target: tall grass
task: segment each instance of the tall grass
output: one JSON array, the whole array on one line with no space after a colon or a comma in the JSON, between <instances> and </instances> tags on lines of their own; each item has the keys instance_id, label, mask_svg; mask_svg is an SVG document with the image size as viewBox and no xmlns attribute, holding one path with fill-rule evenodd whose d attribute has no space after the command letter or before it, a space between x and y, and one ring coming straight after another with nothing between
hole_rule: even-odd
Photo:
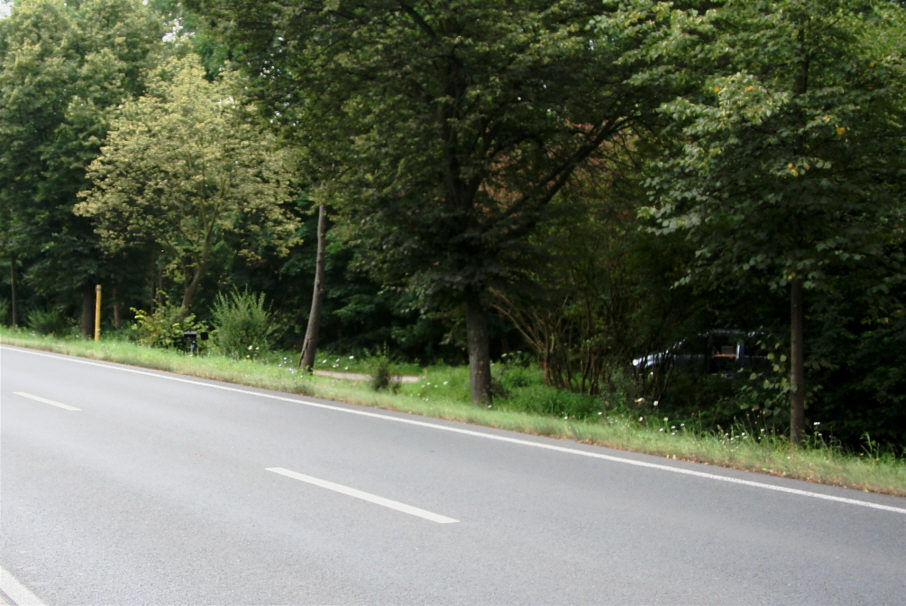
<instances>
[{"instance_id":1,"label":"tall grass","mask_svg":"<svg viewBox=\"0 0 906 606\"><path fill-rule=\"evenodd\" d=\"M311 375L294 369L294 354L270 354L259 360L234 359L223 356L192 356L176 351L145 348L123 341L103 341L99 343L77 339L64 340L42 337L20 330L0 329L0 342L128 364L293 393L303 394L533 434L568 439L677 459L688 460L878 492L906 496L906 459L892 452L881 450L868 436L862 453L848 453L814 435L805 448L793 448L786 438L766 430L755 430L739 424L721 431L707 431L657 414L652 402L627 403L612 397L585 398L544 387L539 373L531 367L495 367L496 397L493 406L479 407L469 404L468 370L462 367L437 366L419 370L419 382L401 385L397 393L371 388L368 375L358 381ZM319 356L319 366L347 372L366 371L368 363L353 356Z\"/></svg>"}]
</instances>

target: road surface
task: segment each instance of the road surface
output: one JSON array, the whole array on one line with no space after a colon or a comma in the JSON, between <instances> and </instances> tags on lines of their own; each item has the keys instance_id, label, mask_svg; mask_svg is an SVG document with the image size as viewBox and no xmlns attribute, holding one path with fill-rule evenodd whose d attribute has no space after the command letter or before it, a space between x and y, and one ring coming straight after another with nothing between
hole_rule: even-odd
<instances>
[{"instance_id":1,"label":"road surface","mask_svg":"<svg viewBox=\"0 0 906 606\"><path fill-rule=\"evenodd\" d=\"M60 605L101 604L899 604L906 602L906 499L811 484L259 390L153 371L3 346L0 350L0 588L8 603Z\"/></svg>"}]
</instances>

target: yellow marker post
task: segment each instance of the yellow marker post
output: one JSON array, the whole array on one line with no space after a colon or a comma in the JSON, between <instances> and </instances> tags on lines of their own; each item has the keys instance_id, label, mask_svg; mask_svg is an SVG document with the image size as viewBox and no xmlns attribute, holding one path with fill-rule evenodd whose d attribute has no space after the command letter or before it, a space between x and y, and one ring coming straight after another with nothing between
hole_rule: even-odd
<instances>
[{"instance_id":1,"label":"yellow marker post","mask_svg":"<svg viewBox=\"0 0 906 606\"><path fill-rule=\"evenodd\" d=\"M100 338L101 307L102 288L99 283L96 287L96 306L95 313L94 336L94 341L98 342Z\"/></svg>"}]
</instances>

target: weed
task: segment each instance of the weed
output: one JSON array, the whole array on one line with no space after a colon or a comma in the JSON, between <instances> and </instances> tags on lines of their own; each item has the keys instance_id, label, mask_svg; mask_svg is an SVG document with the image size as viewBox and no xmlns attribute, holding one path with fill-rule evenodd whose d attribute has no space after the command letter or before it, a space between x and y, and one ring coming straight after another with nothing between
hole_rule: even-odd
<instances>
[{"instance_id":1,"label":"weed","mask_svg":"<svg viewBox=\"0 0 906 606\"><path fill-rule=\"evenodd\" d=\"M368 355L365 361L365 365L366 373L369 375L371 388L376 391L381 391L390 388L395 392L399 390L400 381L398 375L395 370L394 360L386 345Z\"/></svg>"}]
</instances>

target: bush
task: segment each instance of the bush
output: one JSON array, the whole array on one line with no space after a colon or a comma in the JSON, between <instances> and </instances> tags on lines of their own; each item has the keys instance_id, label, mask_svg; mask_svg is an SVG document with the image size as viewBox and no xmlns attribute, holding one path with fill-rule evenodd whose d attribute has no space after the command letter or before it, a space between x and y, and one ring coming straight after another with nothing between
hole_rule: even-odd
<instances>
[{"instance_id":1,"label":"bush","mask_svg":"<svg viewBox=\"0 0 906 606\"><path fill-rule=\"evenodd\" d=\"M504 354L504 362L500 364L495 364L492 370L492 375L499 383L500 390L507 393L509 390L543 382L543 373L536 365L531 363L527 357L517 352L516 354Z\"/></svg>"},{"instance_id":2,"label":"bush","mask_svg":"<svg viewBox=\"0 0 906 606\"><path fill-rule=\"evenodd\" d=\"M254 294L245 289L241 292L235 289L229 295L217 294L212 312L215 329L213 336L215 344L223 354L233 357L256 358L268 350L278 336L278 329L274 316L266 309L264 293Z\"/></svg>"},{"instance_id":3,"label":"bush","mask_svg":"<svg viewBox=\"0 0 906 606\"><path fill-rule=\"evenodd\" d=\"M867 433L873 440L888 446L906 449L906 371L906 315L901 311L886 321L853 329L815 345L823 356L835 362L821 367L813 373L812 382L825 388L808 406L807 413L810 423L819 422L824 431L832 435L852 451L859 451Z\"/></svg>"},{"instance_id":4,"label":"bush","mask_svg":"<svg viewBox=\"0 0 906 606\"><path fill-rule=\"evenodd\" d=\"M368 356L365 361L365 370L370 378L370 385L375 391L379 391L391 388L396 392L400 385L396 369L394 360L386 346L385 346Z\"/></svg>"},{"instance_id":5,"label":"bush","mask_svg":"<svg viewBox=\"0 0 906 606\"><path fill-rule=\"evenodd\" d=\"M27 321L29 328L38 333L50 335L59 335L63 334L70 328L70 324L62 310L57 308L46 310L33 310L27 314Z\"/></svg>"},{"instance_id":6,"label":"bush","mask_svg":"<svg viewBox=\"0 0 906 606\"><path fill-rule=\"evenodd\" d=\"M522 387L511 387L503 398L495 400L495 406L508 409L549 416L555 416L578 420L596 417L605 407L605 403L598 397L569 391L538 382Z\"/></svg>"},{"instance_id":7,"label":"bush","mask_svg":"<svg viewBox=\"0 0 906 606\"><path fill-rule=\"evenodd\" d=\"M195 320L195 316L191 314L185 315L180 306L170 304L168 299L164 295L152 314L142 309L130 308L135 315L135 322L131 327L136 342L141 345L157 348L187 350L190 345L184 334L187 331L206 332L206 327ZM197 341L198 348L203 345L203 341Z\"/></svg>"}]
</instances>

